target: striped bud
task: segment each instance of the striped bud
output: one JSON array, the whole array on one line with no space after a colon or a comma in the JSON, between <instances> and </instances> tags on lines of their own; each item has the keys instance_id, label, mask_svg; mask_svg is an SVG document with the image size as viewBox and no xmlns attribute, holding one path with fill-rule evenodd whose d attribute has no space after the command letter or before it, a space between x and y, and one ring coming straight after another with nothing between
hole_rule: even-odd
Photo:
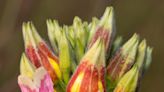
<instances>
[{"instance_id":1,"label":"striped bud","mask_svg":"<svg viewBox=\"0 0 164 92\"><path fill-rule=\"evenodd\" d=\"M42 39L37 32L34 26L31 22L27 22L29 23L24 23L23 26L23 33L25 45L25 52L29 59L36 68L39 68L41 66L45 66L43 67L47 70L51 77L54 82L57 78L59 78L60 75L56 75L61 71L56 71L61 69L57 69L59 68L58 62L59 64L59 60L58 59L52 52L49 48L48 46ZM50 63L54 63L57 65L55 66L54 66ZM56 69L58 70L55 70Z\"/></svg>"},{"instance_id":2,"label":"striped bud","mask_svg":"<svg viewBox=\"0 0 164 92\"><path fill-rule=\"evenodd\" d=\"M80 63L73 75L67 86L67 92L104 92L106 91L105 86L105 77L104 79L105 73L105 54L104 45L100 39L93 45L93 47L89 49L87 53L86 53L80 62Z\"/></svg>"},{"instance_id":3,"label":"striped bud","mask_svg":"<svg viewBox=\"0 0 164 92\"><path fill-rule=\"evenodd\" d=\"M139 44L138 49L138 54L136 59L136 63L135 63L130 71L129 71L121 78L116 87L114 90L114 92L135 92L138 84L141 71L143 69L143 65L145 56L146 46L146 40L144 40Z\"/></svg>"},{"instance_id":4,"label":"striped bud","mask_svg":"<svg viewBox=\"0 0 164 92\"><path fill-rule=\"evenodd\" d=\"M110 85L111 89L114 88L114 87L117 82L131 67L134 63L136 55L136 53L138 46L138 35L134 34L130 40L129 40L120 48L109 62L108 66L107 67L107 76L110 82Z\"/></svg>"},{"instance_id":5,"label":"striped bud","mask_svg":"<svg viewBox=\"0 0 164 92\"><path fill-rule=\"evenodd\" d=\"M92 47L92 46L96 41L98 38L102 38L105 44L105 48L107 53L107 58L108 56L108 55L110 48L111 42L114 35L115 27L114 12L113 7L107 7L104 14L98 24L96 29L95 30L97 31L93 31L95 32L91 34L95 34L91 37L89 38L91 38L89 43L88 45L88 49Z\"/></svg>"}]
</instances>

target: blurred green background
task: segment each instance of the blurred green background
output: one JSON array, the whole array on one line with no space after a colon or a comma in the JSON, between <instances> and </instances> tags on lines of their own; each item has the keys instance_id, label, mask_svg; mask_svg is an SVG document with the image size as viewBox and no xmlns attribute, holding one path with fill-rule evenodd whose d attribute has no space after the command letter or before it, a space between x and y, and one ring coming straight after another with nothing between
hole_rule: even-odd
<instances>
[{"instance_id":1,"label":"blurred green background","mask_svg":"<svg viewBox=\"0 0 164 92\"><path fill-rule=\"evenodd\" d=\"M17 77L19 73L19 64L20 56L24 49L23 42L21 27L23 21L33 21L40 34L48 41L47 36L46 19L50 18L59 20L60 24L72 24L73 16L78 16L85 20L90 21L93 16L100 18L104 11L106 6L113 5L115 9L115 13L117 29L117 34L122 35L126 39L130 37L134 32L136 32L141 35L142 38L146 38L149 45L153 46L154 48L152 65L142 80L142 84L141 87L140 92L164 92L164 86L163 88L164 82L164 41L164 0L0 0L0 92L20 92L17 83Z\"/></svg>"}]
</instances>

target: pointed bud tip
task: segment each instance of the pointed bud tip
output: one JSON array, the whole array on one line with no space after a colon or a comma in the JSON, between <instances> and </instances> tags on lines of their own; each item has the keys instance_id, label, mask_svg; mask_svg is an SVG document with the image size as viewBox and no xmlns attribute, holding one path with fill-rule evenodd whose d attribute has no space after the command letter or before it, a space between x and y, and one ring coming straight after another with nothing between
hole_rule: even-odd
<instances>
[{"instance_id":1,"label":"pointed bud tip","mask_svg":"<svg viewBox=\"0 0 164 92\"><path fill-rule=\"evenodd\" d=\"M115 39L114 44L118 44L122 42L123 41L123 37L121 36L119 36Z\"/></svg>"},{"instance_id":2,"label":"pointed bud tip","mask_svg":"<svg viewBox=\"0 0 164 92\"><path fill-rule=\"evenodd\" d=\"M140 51L144 51L145 53L146 45L146 40L144 38L144 41L143 39L139 45L139 49Z\"/></svg>"},{"instance_id":3,"label":"pointed bud tip","mask_svg":"<svg viewBox=\"0 0 164 92\"><path fill-rule=\"evenodd\" d=\"M99 37L97 40L92 46L86 53L82 59L82 61L86 61L86 60L93 64L95 64L99 57L101 49L101 40Z\"/></svg>"},{"instance_id":4,"label":"pointed bud tip","mask_svg":"<svg viewBox=\"0 0 164 92\"><path fill-rule=\"evenodd\" d=\"M99 26L101 26L105 28L106 29L111 29L108 31L114 31L112 30L115 24L114 23L115 19L114 21L114 11L113 7L107 7L100 21Z\"/></svg>"},{"instance_id":5,"label":"pointed bud tip","mask_svg":"<svg viewBox=\"0 0 164 92\"><path fill-rule=\"evenodd\" d=\"M79 29L82 24L82 20L77 16L75 16L73 22L73 26L77 29Z\"/></svg>"},{"instance_id":6,"label":"pointed bud tip","mask_svg":"<svg viewBox=\"0 0 164 92\"><path fill-rule=\"evenodd\" d=\"M149 67L152 61L152 54L153 48L149 46L148 46L146 50L146 61L144 67L146 71Z\"/></svg>"},{"instance_id":7,"label":"pointed bud tip","mask_svg":"<svg viewBox=\"0 0 164 92\"><path fill-rule=\"evenodd\" d=\"M124 44L123 48L127 48L127 47L132 45L136 43L139 39L139 37L136 33Z\"/></svg>"},{"instance_id":8,"label":"pointed bud tip","mask_svg":"<svg viewBox=\"0 0 164 92\"><path fill-rule=\"evenodd\" d=\"M26 48L27 45L31 45L35 47L38 43L42 41L42 39L36 30L35 26L34 25L31 21L29 21L25 23L25 21L22 26L23 35L25 46Z\"/></svg>"},{"instance_id":9,"label":"pointed bud tip","mask_svg":"<svg viewBox=\"0 0 164 92\"><path fill-rule=\"evenodd\" d=\"M128 53L132 53L130 54L132 57L136 55L136 51L138 47L139 41L139 37L136 33L123 45L122 49L122 53L123 55L127 55Z\"/></svg>"},{"instance_id":10,"label":"pointed bud tip","mask_svg":"<svg viewBox=\"0 0 164 92\"><path fill-rule=\"evenodd\" d=\"M148 52L151 53L152 53L153 49L153 47L148 46L147 49Z\"/></svg>"},{"instance_id":11,"label":"pointed bud tip","mask_svg":"<svg viewBox=\"0 0 164 92\"><path fill-rule=\"evenodd\" d=\"M74 21L81 21L80 17L76 16L74 17Z\"/></svg>"}]
</instances>

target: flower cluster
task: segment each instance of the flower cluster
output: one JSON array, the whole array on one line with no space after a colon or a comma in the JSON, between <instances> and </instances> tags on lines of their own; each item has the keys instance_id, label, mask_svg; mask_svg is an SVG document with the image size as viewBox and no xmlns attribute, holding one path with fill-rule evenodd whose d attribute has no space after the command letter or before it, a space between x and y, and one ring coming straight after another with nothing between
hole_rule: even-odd
<instances>
[{"instance_id":1,"label":"flower cluster","mask_svg":"<svg viewBox=\"0 0 164 92\"><path fill-rule=\"evenodd\" d=\"M57 20L47 20L47 27L49 40L52 47L47 44L38 33L35 28L32 22L23 23L23 28L22 26L25 49L22 55L20 63L20 74L18 77L18 83L20 87L22 92L134 92L138 90L141 78L150 65L151 61L152 48L147 45L145 39L141 41L139 35L135 33L127 42L123 43L122 37L118 37L114 38L116 29L115 26L114 12L113 7L107 7L103 16L99 19L94 17L91 22L82 21L79 17L75 17L72 25L68 25L60 26Z\"/></svg>"}]
</instances>

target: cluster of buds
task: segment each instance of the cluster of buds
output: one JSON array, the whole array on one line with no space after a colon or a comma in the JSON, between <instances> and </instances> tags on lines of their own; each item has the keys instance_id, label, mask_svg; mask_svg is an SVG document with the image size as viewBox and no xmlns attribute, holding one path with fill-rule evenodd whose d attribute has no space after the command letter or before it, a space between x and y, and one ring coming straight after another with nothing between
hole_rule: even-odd
<instances>
[{"instance_id":1,"label":"cluster of buds","mask_svg":"<svg viewBox=\"0 0 164 92\"><path fill-rule=\"evenodd\" d=\"M47 44L41 37L36 30L32 22L23 23L23 34L25 47L25 51L22 55L20 65L20 74L18 78L18 83L20 87L22 92L136 92L139 88L140 81L146 71L150 65L151 61L152 48L147 45L145 39L140 42L138 34L134 34L128 41L123 44L122 36L114 39L116 29L115 26L114 11L113 7L107 7L103 16L99 19L94 17L90 23L83 21L78 17L75 17L72 25L68 26L69 25L60 26L57 20L47 20L47 27L49 40L52 47L50 48Z\"/></svg>"},{"instance_id":2,"label":"cluster of buds","mask_svg":"<svg viewBox=\"0 0 164 92\"><path fill-rule=\"evenodd\" d=\"M109 63L107 67L107 80L108 85L111 85L107 88L111 91L118 92L135 92L137 86L140 79L143 74L143 73L147 68L147 64L149 65L151 61L151 58L152 48L146 45L146 40L144 40L139 43L139 38L137 34L134 34L124 45L118 48L118 49L109 61Z\"/></svg>"}]
</instances>

